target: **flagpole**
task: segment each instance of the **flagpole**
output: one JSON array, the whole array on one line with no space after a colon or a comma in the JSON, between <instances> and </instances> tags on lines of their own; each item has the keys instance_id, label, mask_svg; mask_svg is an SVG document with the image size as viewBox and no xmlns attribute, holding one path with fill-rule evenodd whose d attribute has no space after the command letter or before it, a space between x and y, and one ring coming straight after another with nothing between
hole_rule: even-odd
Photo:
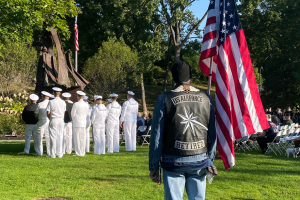
<instances>
[{"instance_id":1,"label":"flagpole","mask_svg":"<svg viewBox=\"0 0 300 200\"><path fill-rule=\"evenodd\" d=\"M75 71L78 72L78 32L77 21L77 17L75 17L75 28L74 26L75 32ZM79 84L75 83L76 86Z\"/></svg>"},{"instance_id":2,"label":"flagpole","mask_svg":"<svg viewBox=\"0 0 300 200\"><path fill-rule=\"evenodd\" d=\"M212 72L212 64L213 56L210 60L210 68L208 80L208 94L210 95L211 86Z\"/></svg>"}]
</instances>

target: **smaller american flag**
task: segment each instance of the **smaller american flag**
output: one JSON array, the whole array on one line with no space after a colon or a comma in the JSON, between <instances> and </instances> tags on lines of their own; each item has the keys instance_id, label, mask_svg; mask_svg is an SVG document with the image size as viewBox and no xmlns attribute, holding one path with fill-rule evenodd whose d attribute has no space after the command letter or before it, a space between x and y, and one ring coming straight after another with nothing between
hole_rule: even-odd
<instances>
[{"instance_id":1,"label":"smaller american flag","mask_svg":"<svg viewBox=\"0 0 300 200\"><path fill-rule=\"evenodd\" d=\"M75 17L75 23L74 27L75 33L75 51L79 51L79 47L78 36L78 30L77 21L77 17Z\"/></svg>"}]
</instances>

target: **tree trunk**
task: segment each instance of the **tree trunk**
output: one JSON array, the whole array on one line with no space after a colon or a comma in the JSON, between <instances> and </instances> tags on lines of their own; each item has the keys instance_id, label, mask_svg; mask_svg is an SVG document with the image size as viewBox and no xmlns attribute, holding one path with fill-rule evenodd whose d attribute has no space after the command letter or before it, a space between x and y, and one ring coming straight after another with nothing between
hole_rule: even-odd
<instances>
[{"instance_id":1,"label":"tree trunk","mask_svg":"<svg viewBox=\"0 0 300 200\"><path fill-rule=\"evenodd\" d=\"M180 44L175 44L175 53L174 58L175 56L174 61L175 62L181 61L180 60L180 54L181 48Z\"/></svg>"},{"instance_id":2,"label":"tree trunk","mask_svg":"<svg viewBox=\"0 0 300 200\"><path fill-rule=\"evenodd\" d=\"M145 95L144 81L143 77L143 73L141 73L141 83L142 97L142 102L143 110L143 114L147 113L147 109Z\"/></svg>"},{"instance_id":3,"label":"tree trunk","mask_svg":"<svg viewBox=\"0 0 300 200\"><path fill-rule=\"evenodd\" d=\"M168 74L169 68L169 64L171 56L170 54L171 52L171 46L172 42L171 42L172 40L171 39L172 35L169 36L168 52L167 56L166 69L165 77L164 82L164 91L166 91L167 84Z\"/></svg>"}]
</instances>

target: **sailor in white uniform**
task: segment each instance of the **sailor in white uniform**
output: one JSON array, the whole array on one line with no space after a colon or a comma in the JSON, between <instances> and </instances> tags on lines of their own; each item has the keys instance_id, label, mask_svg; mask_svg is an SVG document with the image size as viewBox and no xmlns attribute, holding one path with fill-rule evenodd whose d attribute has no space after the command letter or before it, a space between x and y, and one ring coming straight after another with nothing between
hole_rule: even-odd
<instances>
[{"instance_id":1,"label":"sailor in white uniform","mask_svg":"<svg viewBox=\"0 0 300 200\"><path fill-rule=\"evenodd\" d=\"M49 127L49 119L47 116L47 111L46 109L48 105L51 94L47 92L43 91L41 92L42 96L42 100L40 103L39 102L35 111L35 117L38 118L37 129L36 139L35 140L37 144L35 146L36 151L39 156L42 156L43 154L43 140L42 142L43 136L45 136L46 144L46 148L48 156L50 156L50 146Z\"/></svg>"},{"instance_id":2,"label":"sailor in white uniform","mask_svg":"<svg viewBox=\"0 0 300 200\"><path fill-rule=\"evenodd\" d=\"M118 95L114 93L110 95L112 102L106 106L108 114L107 119L107 129L106 127L107 133L107 139L108 153L119 152L119 119L121 112L122 107L120 105L116 100L117 100Z\"/></svg>"},{"instance_id":3,"label":"sailor in white uniform","mask_svg":"<svg viewBox=\"0 0 300 200\"><path fill-rule=\"evenodd\" d=\"M87 116L86 123L87 121L86 132L86 152L90 152L90 134L91 120L92 108L88 102L88 96L85 95L83 100L85 101L83 102L86 102L89 108L89 112Z\"/></svg>"},{"instance_id":4,"label":"sailor in white uniform","mask_svg":"<svg viewBox=\"0 0 300 200\"><path fill-rule=\"evenodd\" d=\"M34 113L37 107L37 100L40 98L35 94L31 94L29 97L30 100L28 105L26 105L22 113L22 118L26 124L25 127L25 145L24 152L21 153L28 154L30 150L30 144L31 136L33 136L34 141L34 145L37 157L38 155L39 157L36 147L36 139L37 129L37 125L36 125L38 121Z\"/></svg>"},{"instance_id":5,"label":"sailor in white uniform","mask_svg":"<svg viewBox=\"0 0 300 200\"><path fill-rule=\"evenodd\" d=\"M63 146L63 154L68 153L66 154L71 154L72 152L72 124L71 111L73 106L73 102L71 101L70 100L71 94L66 92L67 93L63 93L62 95L66 104L66 111L64 117L64 129Z\"/></svg>"},{"instance_id":6,"label":"sailor in white uniform","mask_svg":"<svg viewBox=\"0 0 300 200\"><path fill-rule=\"evenodd\" d=\"M93 112L91 118L91 122L93 127L94 145L94 154L98 155L103 154L105 154L105 123L107 115L107 111L106 107L102 104L102 96L98 96L98 95L94 97L96 101L96 105L94 107Z\"/></svg>"},{"instance_id":7,"label":"sailor in white uniform","mask_svg":"<svg viewBox=\"0 0 300 200\"><path fill-rule=\"evenodd\" d=\"M60 159L63 155L63 150L62 152L63 142L64 121L64 116L66 109L66 104L60 97L60 96L62 89L57 87L55 87L51 89L53 89L55 98L54 99L49 101L49 103L47 107L47 115L50 116L49 128L50 136L50 157L55 158L56 158L57 155Z\"/></svg>"},{"instance_id":8,"label":"sailor in white uniform","mask_svg":"<svg viewBox=\"0 0 300 200\"><path fill-rule=\"evenodd\" d=\"M74 156L84 156L86 152L86 137L87 119L87 115L89 115L90 110L88 104L82 100L84 99L85 93L81 91L77 91L77 94L78 102L74 103L71 112L71 116L73 123L74 142L74 146L76 155Z\"/></svg>"},{"instance_id":9,"label":"sailor in white uniform","mask_svg":"<svg viewBox=\"0 0 300 200\"><path fill-rule=\"evenodd\" d=\"M133 99L134 95L135 94L131 91L128 91L127 98L128 99L127 101L123 103L122 114L120 120L121 124L119 125L122 127L124 126L125 137L125 141L126 151L136 151L136 130L137 124L138 106L138 102Z\"/></svg>"}]
</instances>

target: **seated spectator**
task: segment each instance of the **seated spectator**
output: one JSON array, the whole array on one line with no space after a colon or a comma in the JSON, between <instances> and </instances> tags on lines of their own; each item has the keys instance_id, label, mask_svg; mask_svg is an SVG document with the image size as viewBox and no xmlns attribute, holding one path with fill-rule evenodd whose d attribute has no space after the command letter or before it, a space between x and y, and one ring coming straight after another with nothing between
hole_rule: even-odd
<instances>
[{"instance_id":1,"label":"seated spectator","mask_svg":"<svg viewBox=\"0 0 300 200\"><path fill-rule=\"evenodd\" d=\"M271 118L271 120L274 124L279 125L280 123L280 121L276 115L272 115Z\"/></svg>"},{"instance_id":2,"label":"seated spectator","mask_svg":"<svg viewBox=\"0 0 300 200\"><path fill-rule=\"evenodd\" d=\"M148 118L145 123L148 128L151 126L152 118L153 118L153 114L151 113L149 113L148 116Z\"/></svg>"},{"instance_id":3,"label":"seated spectator","mask_svg":"<svg viewBox=\"0 0 300 200\"><path fill-rule=\"evenodd\" d=\"M271 107L269 107L268 111L265 113L268 114L273 115L273 112Z\"/></svg>"},{"instance_id":4,"label":"seated spectator","mask_svg":"<svg viewBox=\"0 0 300 200\"><path fill-rule=\"evenodd\" d=\"M148 119L147 116L147 112L144 112L143 115L144 120L146 121Z\"/></svg>"},{"instance_id":5,"label":"seated spectator","mask_svg":"<svg viewBox=\"0 0 300 200\"><path fill-rule=\"evenodd\" d=\"M291 116L289 117L292 118L294 114L293 113L290 107L291 106L287 107L287 111L285 111L284 115L286 116L287 115Z\"/></svg>"},{"instance_id":6,"label":"seated spectator","mask_svg":"<svg viewBox=\"0 0 300 200\"><path fill-rule=\"evenodd\" d=\"M295 146L295 148L299 148L300 146L300 137L298 137L292 140L294 142Z\"/></svg>"},{"instance_id":7,"label":"seated spectator","mask_svg":"<svg viewBox=\"0 0 300 200\"><path fill-rule=\"evenodd\" d=\"M268 107L266 110L265 108L265 110L266 115L269 111Z\"/></svg>"},{"instance_id":8,"label":"seated spectator","mask_svg":"<svg viewBox=\"0 0 300 200\"><path fill-rule=\"evenodd\" d=\"M278 109L276 110L275 114L278 118L279 120L279 122L280 124L283 119L283 116L280 108L276 108Z\"/></svg>"},{"instance_id":9,"label":"seated spectator","mask_svg":"<svg viewBox=\"0 0 300 200\"><path fill-rule=\"evenodd\" d=\"M137 118L137 129L139 129L139 127L144 126L145 126L145 121L143 117L141 117L141 113L139 111ZM137 132L138 137L139 136L143 135L144 131L143 132L139 130Z\"/></svg>"},{"instance_id":10,"label":"seated spectator","mask_svg":"<svg viewBox=\"0 0 300 200\"><path fill-rule=\"evenodd\" d=\"M282 122L282 126L288 125L289 126L294 123L293 122L291 119L289 114L286 114L284 117Z\"/></svg>"},{"instance_id":11,"label":"seated spectator","mask_svg":"<svg viewBox=\"0 0 300 200\"><path fill-rule=\"evenodd\" d=\"M272 118L271 115L267 115L267 119L270 126L269 128L265 130L257 137L257 141L261 149L263 154L266 153L268 146L267 148L267 143L269 143L273 141L276 137L276 136L279 131L276 125L272 122Z\"/></svg>"},{"instance_id":12,"label":"seated spectator","mask_svg":"<svg viewBox=\"0 0 300 200\"><path fill-rule=\"evenodd\" d=\"M295 114L292 119L293 123L298 123L299 121L298 116Z\"/></svg>"}]
</instances>

